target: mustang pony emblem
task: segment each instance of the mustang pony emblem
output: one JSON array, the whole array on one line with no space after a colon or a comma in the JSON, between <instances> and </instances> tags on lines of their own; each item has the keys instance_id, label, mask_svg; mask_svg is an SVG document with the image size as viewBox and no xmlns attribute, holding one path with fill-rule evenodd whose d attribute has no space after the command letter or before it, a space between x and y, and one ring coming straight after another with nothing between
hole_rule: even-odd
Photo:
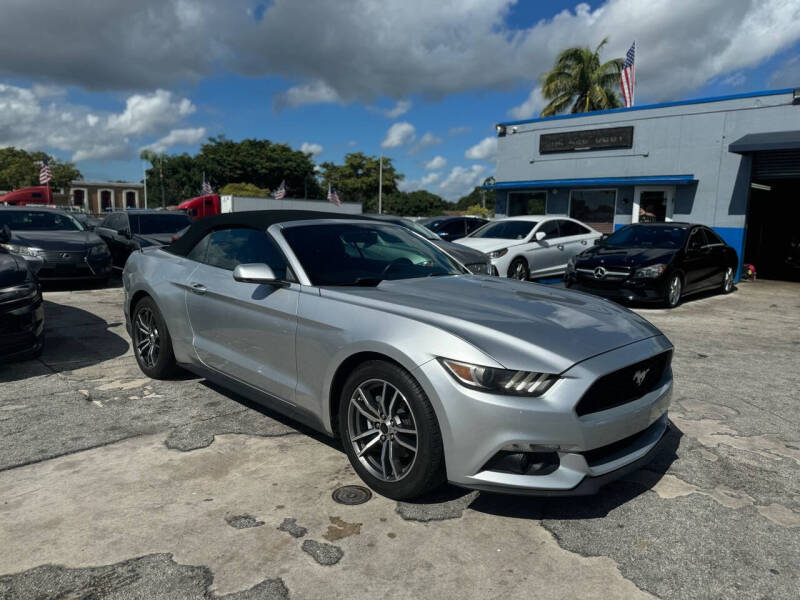
<instances>
[{"instance_id":1,"label":"mustang pony emblem","mask_svg":"<svg viewBox=\"0 0 800 600\"><path fill-rule=\"evenodd\" d=\"M634 373L633 378L634 383L638 386L642 385L650 369L639 370Z\"/></svg>"}]
</instances>

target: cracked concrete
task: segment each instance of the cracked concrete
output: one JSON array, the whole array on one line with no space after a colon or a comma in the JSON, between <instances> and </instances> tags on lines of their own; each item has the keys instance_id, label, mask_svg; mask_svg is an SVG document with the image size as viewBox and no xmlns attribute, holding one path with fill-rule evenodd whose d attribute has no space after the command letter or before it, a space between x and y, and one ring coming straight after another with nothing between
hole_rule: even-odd
<instances>
[{"instance_id":1,"label":"cracked concrete","mask_svg":"<svg viewBox=\"0 0 800 600\"><path fill-rule=\"evenodd\" d=\"M800 315L797 285L759 281L725 297L711 296L687 302L674 311L640 310L676 343L674 425L663 451L648 468L610 486L596 497L549 499L490 495L447 487L414 502L397 503L378 496L361 506L342 506L330 498L336 486L361 483L338 448L280 416L188 375L173 381L142 380L122 324L120 289L45 293L49 345L41 360L0 367L0 597L35 598L42 596L120 598L139 597L200 598L369 597L379 588L389 597L458 597L705 598L796 598L800 580L796 565L800 550L800 418L797 413L800 385ZM311 559L292 530L317 541L331 535L343 553L337 565L324 566ZM239 524L273 524L235 529L225 519L240 516Z\"/></svg>"},{"instance_id":2,"label":"cracked concrete","mask_svg":"<svg viewBox=\"0 0 800 600\"><path fill-rule=\"evenodd\" d=\"M302 550L314 558L317 563L324 566L331 566L336 564L341 560L344 555L344 551L339 547L331 544L323 543L308 539L303 542L301 546Z\"/></svg>"}]
</instances>

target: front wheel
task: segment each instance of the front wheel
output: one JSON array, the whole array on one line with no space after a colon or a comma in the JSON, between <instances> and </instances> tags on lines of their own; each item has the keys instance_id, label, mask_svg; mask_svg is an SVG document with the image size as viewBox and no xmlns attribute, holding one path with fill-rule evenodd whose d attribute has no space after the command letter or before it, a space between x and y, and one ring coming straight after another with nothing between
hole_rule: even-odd
<instances>
[{"instance_id":1,"label":"front wheel","mask_svg":"<svg viewBox=\"0 0 800 600\"><path fill-rule=\"evenodd\" d=\"M727 267L724 274L722 286L721 291L724 294L728 294L732 292L734 285L734 271L732 267Z\"/></svg>"},{"instance_id":2,"label":"front wheel","mask_svg":"<svg viewBox=\"0 0 800 600\"><path fill-rule=\"evenodd\" d=\"M142 372L149 377L156 379L166 379L175 373L177 367L172 347L171 338L164 320L155 302L151 298L147 297L137 303L133 311L132 320L132 335L136 360Z\"/></svg>"},{"instance_id":3,"label":"front wheel","mask_svg":"<svg viewBox=\"0 0 800 600\"><path fill-rule=\"evenodd\" d=\"M364 482L380 494L393 499L410 499L429 492L444 482L444 456L440 429L432 407L420 385L407 371L392 363L381 361L369 361L358 367L349 377L343 389L339 407L339 429L345 450L353 467Z\"/></svg>"},{"instance_id":4,"label":"front wheel","mask_svg":"<svg viewBox=\"0 0 800 600\"><path fill-rule=\"evenodd\" d=\"M528 280L530 273L529 267L526 260L524 258L518 257L510 264L508 271L508 277L519 280L524 281Z\"/></svg>"},{"instance_id":5,"label":"front wheel","mask_svg":"<svg viewBox=\"0 0 800 600\"><path fill-rule=\"evenodd\" d=\"M676 274L672 274L669 278L665 288L664 301L667 308L674 308L679 304L682 290L682 282L680 276Z\"/></svg>"}]
</instances>

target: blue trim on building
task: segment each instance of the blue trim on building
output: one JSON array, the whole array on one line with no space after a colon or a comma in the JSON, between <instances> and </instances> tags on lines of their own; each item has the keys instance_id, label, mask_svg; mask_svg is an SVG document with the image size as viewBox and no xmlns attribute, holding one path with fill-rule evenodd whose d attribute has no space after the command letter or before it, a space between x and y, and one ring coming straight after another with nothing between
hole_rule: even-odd
<instances>
[{"instance_id":1,"label":"blue trim on building","mask_svg":"<svg viewBox=\"0 0 800 600\"><path fill-rule=\"evenodd\" d=\"M485 189L501 190L506 189L520 189L566 187L609 186L636 185L649 185L690 184L696 181L693 174L682 174L680 175L640 176L628 177L615 177L568 179L517 181L501 182L486 186Z\"/></svg>"},{"instance_id":2,"label":"blue trim on building","mask_svg":"<svg viewBox=\"0 0 800 600\"><path fill-rule=\"evenodd\" d=\"M498 125L505 126L509 126L582 117L593 117L599 115L622 113L641 110L654 109L714 102L784 94L793 92L794 88L787 88L785 89L750 92L728 95L668 102L624 108L620 108L596 111L581 113L569 114L498 123Z\"/></svg>"}]
</instances>

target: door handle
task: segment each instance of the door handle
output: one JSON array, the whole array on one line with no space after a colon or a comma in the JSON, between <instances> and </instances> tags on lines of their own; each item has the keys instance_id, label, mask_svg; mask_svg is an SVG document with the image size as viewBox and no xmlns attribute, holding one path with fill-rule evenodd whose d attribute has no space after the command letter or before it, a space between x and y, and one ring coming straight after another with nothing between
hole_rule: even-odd
<instances>
[{"instance_id":1,"label":"door handle","mask_svg":"<svg viewBox=\"0 0 800 600\"><path fill-rule=\"evenodd\" d=\"M563 251L564 249L564 245L562 244L558 244L557 247L558 249Z\"/></svg>"},{"instance_id":2,"label":"door handle","mask_svg":"<svg viewBox=\"0 0 800 600\"><path fill-rule=\"evenodd\" d=\"M202 295L206 293L207 289L203 284L199 283L191 283L190 285L190 289L193 293L197 294Z\"/></svg>"},{"instance_id":3,"label":"door handle","mask_svg":"<svg viewBox=\"0 0 800 600\"><path fill-rule=\"evenodd\" d=\"M581 244L583 245L587 245L587 241L585 240L581 240Z\"/></svg>"}]
</instances>

